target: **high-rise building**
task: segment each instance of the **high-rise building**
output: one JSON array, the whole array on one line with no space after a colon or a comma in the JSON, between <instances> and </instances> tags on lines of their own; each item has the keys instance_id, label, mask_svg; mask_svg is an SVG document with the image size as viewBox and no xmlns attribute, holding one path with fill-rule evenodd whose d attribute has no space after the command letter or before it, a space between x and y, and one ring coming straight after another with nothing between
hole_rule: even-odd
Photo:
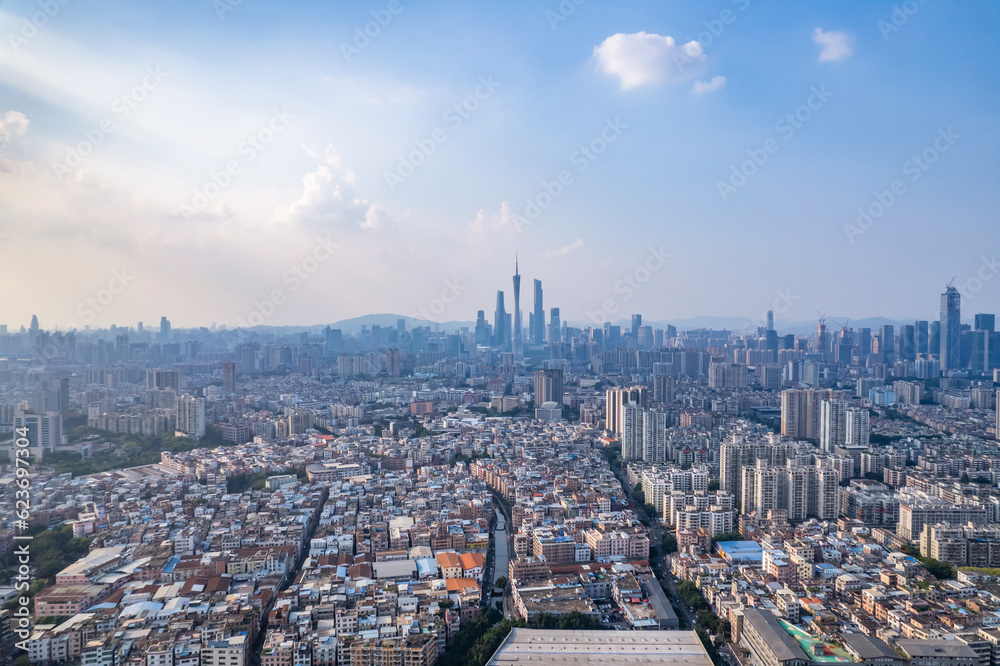
<instances>
[{"instance_id":1,"label":"high-rise building","mask_svg":"<svg viewBox=\"0 0 1000 666\"><path fill-rule=\"evenodd\" d=\"M854 407L846 409L845 432L845 440L844 445L847 447L868 447L870 442L870 418L869 411L863 408Z\"/></svg>"},{"instance_id":2,"label":"high-rise building","mask_svg":"<svg viewBox=\"0 0 1000 666\"><path fill-rule=\"evenodd\" d=\"M147 369L147 389L171 389L180 394L180 372L176 370Z\"/></svg>"},{"instance_id":3,"label":"high-rise building","mask_svg":"<svg viewBox=\"0 0 1000 666\"><path fill-rule=\"evenodd\" d=\"M821 404L820 427L820 449L831 454L837 446L843 446L846 440L846 434L847 402L841 401L823 400Z\"/></svg>"},{"instance_id":4,"label":"high-rise building","mask_svg":"<svg viewBox=\"0 0 1000 666\"><path fill-rule=\"evenodd\" d=\"M660 364L654 364L653 387L653 402L660 404L669 404L674 401L675 379L672 375L666 374L658 374L655 366Z\"/></svg>"},{"instance_id":5,"label":"high-rise building","mask_svg":"<svg viewBox=\"0 0 1000 666\"><path fill-rule=\"evenodd\" d=\"M161 316L160 325L160 339L164 342L168 342L170 338L171 327L170 323L166 316Z\"/></svg>"},{"instance_id":6,"label":"high-rise building","mask_svg":"<svg viewBox=\"0 0 1000 666\"><path fill-rule=\"evenodd\" d=\"M905 325L900 328L899 341L899 359L911 361L916 360L916 333L915 326L911 325Z\"/></svg>"},{"instance_id":7,"label":"high-rise building","mask_svg":"<svg viewBox=\"0 0 1000 666\"><path fill-rule=\"evenodd\" d=\"M205 399L187 395L177 397L177 431L185 436L199 438L205 435Z\"/></svg>"},{"instance_id":8,"label":"high-rise building","mask_svg":"<svg viewBox=\"0 0 1000 666\"><path fill-rule=\"evenodd\" d=\"M642 314L633 314L631 317L631 332L633 339L637 339L639 329L642 325Z\"/></svg>"},{"instance_id":9,"label":"high-rise building","mask_svg":"<svg viewBox=\"0 0 1000 666\"><path fill-rule=\"evenodd\" d=\"M7 461L13 461L16 456L16 449L26 448L36 462L41 462L49 455L55 452L57 446L62 443L62 415L57 411L37 412L18 409L14 412L13 421L13 438L6 443L0 457L6 456ZM23 442L27 440L27 446L17 446L17 442Z\"/></svg>"},{"instance_id":10,"label":"high-rise building","mask_svg":"<svg viewBox=\"0 0 1000 666\"><path fill-rule=\"evenodd\" d=\"M894 325L883 325L880 327L879 340L879 351L885 363L890 366L894 365L896 358Z\"/></svg>"},{"instance_id":11,"label":"high-rise building","mask_svg":"<svg viewBox=\"0 0 1000 666\"><path fill-rule=\"evenodd\" d=\"M534 279L534 288L533 319L531 331L531 344L536 345L540 345L544 344L545 332L546 327L545 322L545 316L543 304L543 295L542 284L540 280Z\"/></svg>"},{"instance_id":12,"label":"high-rise building","mask_svg":"<svg viewBox=\"0 0 1000 666\"><path fill-rule=\"evenodd\" d=\"M648 406L649 390L644 386L634 386L629 388L619 387L609 388L606 392L605 417L606 429L617 435L621 435L623 426L622 417L622 409L629 404L636 404L643 408Z\"/></svg>"},{"instance_id":13,"label":"high-rise building","mask_svg":"<svg viewBox=\"0 0 1000 666\"><path fill-rule=\"evenodd\" d=\"M665 462L666 442L666 413L658 410L646 409L636 403L630 403L623 406L621 410L622 433L619 435L622 457L627 460L642 460L646 462L657 463Z\"/></svg>"},{"instance_id":14,"label":"high-rise building","mask_svg":"<svg viewBox=\"0 0 1000 666\"><path fill-rule=\"evenodd\" d=\"M941 296L940 331L940 359L942 371L958 369L960 364L961 350L961 326L960 315L961 295L954 286L949 285Z\"/></svg>"},{"instance_id":15,"label":"high-rise building","mask_svg":"<svg viewBox=\"0 0 1000 666\"><path fill-rule=\"evenodd\" d=\"M400 377L402 365L402 352L397 348L393 348L386 351L386 368L387 374L391 377Z\"/></svg>"},{"instance_id":16,"label":"high-rise building","mask_svg":"<svg viewBox=\"0 0 1000 666\"><path fill-rule=\"evenodd\" d=\"M222 365L222 372L223 392L227 394L235 393L236 387L236 363L232 361L225 361Z\"/></svg>"},{"instance_id":17,"label":"high-rise building","mask_svg":"<svg viewBox=\"0 0 1000 666\"><path fill-rule=\"evenodd\" d=\"M510 341L508 323L508 317L505 309L504 300L504 292L500 289L497 293L494 323L494 338L493 342L494 346L504 349L508 349Z\"/></svg>"},{"instance_id":18,"label":"high-rise building","mask_svg":"<svg viewBox=\"0 0 1000 666\"><path fill-rule=\"evenodd\" d=\"M561 405L563 404L563 370L559 369L541 369L535 371L534 379L535 381L535 405L539 406L546 402L554 402Z\"/></svg>"},{"instance_id":19,"label":"high-rise building","mask_svg":"<svg viewBox=\"0 0 1000 666\"><path fill-rule=\"evenodd\" d=\"M773 310L768 310L766 315L767 321L767 331L774 331L774 314Z\"/></svg>"},{"instance_id":20,"label":"high-rise building","mask_svg":"<svg viewBox=\"0 0 1000 666\"><path fill-rule=\"evenodd\" d=\"M517 258L515 258L515 273L513 277L514 304L513 321L513 350L516 356L522 355L522 315L519 303L520 281Z\"/></svg>"},{"instance_id":21,"label":"high-rise building","mask_svg":"<svg viewBox=\"0 0 1000 666\"><path fill-rule=\"evenodd\" d=\"M475 329L475 341L478 346L489 346L492 338L492 330L490 325L485 319L485 311L480 309L477 313L477 319Z\"/></svg>"},{"instance_id":22,"label":"high-rise building","mask_svg":"<svg viewBox=\"0 0 1000 666\"><path fill-rule=\"evenodd\" d=\"M929 322L925 320L915 321L915 334L916 354L926 354L931 352L929 345Z\"/></svg>"},{"instance_id":23,"label":"high-rise building","mask_svg":"<svg viewBox=\"0 0 1000 666\"><path fill-rule=\"evenodd\" d=\"M550 309L550 320L548 336L548 340L550 343L561 342L561 331L560 310L557 306Z\"/></svg>"}]
</instances>

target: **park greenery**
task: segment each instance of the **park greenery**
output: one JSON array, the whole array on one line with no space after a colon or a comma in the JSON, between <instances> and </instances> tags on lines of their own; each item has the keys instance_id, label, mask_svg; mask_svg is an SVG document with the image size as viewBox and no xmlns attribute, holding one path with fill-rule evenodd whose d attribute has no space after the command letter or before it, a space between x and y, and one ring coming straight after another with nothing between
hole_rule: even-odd
<instances>
[{"instance_id":1,"label":"park greenery","mask_svg":"<svg viewBox=\"0 0 1000 666\"><path fill-rule=\"evenodd\" d=\"M904 545L900 550L920 561L931 575L940 580L950 580L956 578L956 571L955 567L949 564L933 558L921 556L919 550L915 546L909 545Z\"/></svg>"}]
</instances>

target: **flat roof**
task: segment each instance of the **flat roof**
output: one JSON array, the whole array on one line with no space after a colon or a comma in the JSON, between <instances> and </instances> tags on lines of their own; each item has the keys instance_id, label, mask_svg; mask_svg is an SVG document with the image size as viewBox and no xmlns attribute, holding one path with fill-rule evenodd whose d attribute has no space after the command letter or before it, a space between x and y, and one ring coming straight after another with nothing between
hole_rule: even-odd
<instances>
[{"instance_id":1,"label":"flat roof","mask_svg":"<svg viewBox=\"0 0 1000 666\"><path fill-rule=\"evenodd\" d=\"M813 661L810 657L803 651L796 640L783 628L774 614L755 608L745 608L744 613L744 621L750 623L763 640L773 652L778 661L797 660Z\"/></svg>"},{"instance_id":2,"label":"flat roof","mask_svg":"<svg viewBox=\"0 0 1000 666\"><path fill-rule=\"evenodd\" d=\"M643 631L601 631L545 630L514 628L488 662L489 666L527 664L542 666L549 664L605 664L619 662L639 665L646 664L686 664L690 666L711 666L712 662L695 631L683 630Z\"/></svg>"}]
</instances>

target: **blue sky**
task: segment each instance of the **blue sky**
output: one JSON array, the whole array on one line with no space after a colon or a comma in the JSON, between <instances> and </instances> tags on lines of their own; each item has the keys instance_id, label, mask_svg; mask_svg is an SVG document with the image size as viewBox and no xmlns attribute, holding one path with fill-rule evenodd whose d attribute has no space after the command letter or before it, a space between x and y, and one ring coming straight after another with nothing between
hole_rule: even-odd
<instances>
[{"instance_id":1,"label":"blue sky","mask_svg":"<svg viewBox=\"0 0 1000 666\"><path fill-rule=\"evenodd\" d=\"M178 326L260 320L268 324L314 324L375 312L471 320L479 308L491 313L497 288L509 291L514 252L521 257L523 308L530 309L530 279L543 279L547 307L560 306L565 319L587 321L639 312L654 320L712 315L755 317L785 293L788 320L809 320L817 310L855 317L933 318L944 283L955 277L966 298L964 314L1000 310L1000 285L993 257L1000 253L997 65L1000 60L1000 9L995 3L930 0L922 4L879 2L796 3L795 7L757 0L672 3L634 2L456 2L270 3L228 0L170 3L80 2L43 2L0 3L0 253L7 325L25 324L34 312L46 327L149 323L166 314ZM532 221L529 200L549 204ZM649 271L650 252L670 255ZM876 214L859 224L859 207Z\"/></svg>"}]
</instances>

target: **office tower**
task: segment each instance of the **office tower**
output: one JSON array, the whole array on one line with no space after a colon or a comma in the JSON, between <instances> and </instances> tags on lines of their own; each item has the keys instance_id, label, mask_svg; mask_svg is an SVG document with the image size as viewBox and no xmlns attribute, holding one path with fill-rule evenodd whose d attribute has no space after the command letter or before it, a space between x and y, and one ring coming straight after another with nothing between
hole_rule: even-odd
<instances>
[{"instance_id":1,"label":"office tower","mask_svg":"<svg viewBox=\"0 0 1000 666\"><path fill-rule=\"evenodd\" d=\"M513 277L514 302L513 323L514 328L513 333L513 350L516 356L522 355L522 316L519 303L520 277L518 270L517 256L515 259L515 273Z\"/></svg>"},{"instance_id":2,"label":"office tower","mask_svg":"<svg viewBox=\"0 0 1000 666\"><path fill-rule=\"evenodd\" d=\"M925 320L915 321L915 334L916 354L925 354L930 353L929 342L929 322Z\"/></svg>"},{"instance_id":3,"label":"office tower","mask_svg":"<svg viewBox=\"0 0 1000 666\"><path fill-rule=\"evenodd\" d=\"M949 285L941 296L940 331L940 355L941 369L945 372L959 368L961 352L961 330L960 313L961 295L954 286Z\"/></svg>"},{"instance_id":4,"label":"office tower","mask_svg":"<svg viewBox=\"0 0 1000 666\"><path fill-rule=\"evenodd\" d=\"M870 428L869 413L867 409L854 407L846 409L846 434L844 446L851 447L865 447L869 446L870 438Z\"/></svg>"},{"instance_id":5,"label":"office tower","mask_svg":"<svg viewBox=\"0 0 1000 666\"><path fill-rule=\"evenodd\" d=\"M858 332L858 345L861 351L861 357L862 363L868 355L872 353L872 337L870 328L860 328Z\"/></svg>"},{"instance_id":6,"label":"office tower","mask_svg":"<svg viewBox=\"0 0 1000 666\"><path fill-rule=\"evenodd\" d=\"M653 348L654 336L652 327L648 325L640 326L637 333L636 344L637 349L645 350L649 350Z\"/></svg>"},{"instance_id":7,"label":"office tower","mask_svg":"<svg viewBox=\"0 0 1000 666\"><path fill-rule=\"evenodd\" d=\"M879 340L879 352L882 356L885 364L890 366L894 365L896 359L894 327L891 325L883 325L880 327Z\"/></svg>"},{"instance_id":8,"label":"office tower","mask_svg":"<svg viewBox=\"0 0 1000 666\"><path fill-rule=\"evenodd\" d=\"M475 341L478 346L490 346L492 339L492 329L490 324L485 319L485 311L479 310L477 313L477 319L475 329Z\"/></svg>"},{"instance_id":9,"label":"office tower","mask_svg":"<svg viewBox=\"0 0 1000 666\"><path fill-rule=\"evenodd\" d=\"M398 318L397 320L396 327L397 333L401 333L405 332L406 328L406 322L405 318Z\"/></svg>"},{"instance_id":10,"label":"office tower","mask_svg":"<svg viewBox=\"0 0 1000 666\"><path fill-rule=\"evenodd\" d=\"M170 336L171 326L169 320L165 316L161 316L160 325L160 337L161 341L165 342L169 341Z\"/></svg>"},{"instance_id":11,"label":"office tower","mask_svg":"<svg viewBox=\"0 0 1000 666\"><path fill-rule=\"evenodd\" d=\"M559 369L542 369L535 371L534 379L535 381L535 405L539 406L546 402L555 402L561 405L563 404L563 370Z\"/></svg>"},{"instance_id":12,"label":"office tower","mask_svg":"<svg viewBox=\"0 0 1000 666\"><path fill-rule=\"evenodd\" d=\"M205 433L205 399L187 395L177 398L177 431L189 437L201 438Z\"/></svg>"},{"instance_id":13,"label":"office tower","mask_svg":"<svg viewBox=\"0 0 1000 666\"><path fill-rule=\"evenodd\" d=\"M180 391L180 372L176 370L167 370L149 369L147 372L147 389L171 389L179 393Z\"/></svg>"},{"instance_id":14,"label":"office tower","mask_svg":"<svg viewBox=\"0 0 1000 666\"><path fill-rule=\"evenodd\" d=\"M1000 440L1000 389L998 389L996 393L996 407L995 430L995 439Z\"/></svg>"},{"instance_id":15,"label":"office tower","mask_svg":"<svg viewBox=\"0 0 1000 666\"><path fill-rule=\"evenodd\" d=\"M963 354L969 354L969 369L976 373L982 372L988 374L998 365L998 347L1000 347L1000 337L995 330L995 315L979 313L974 316L974 331L963 331L963 335L969 338L968 350L963 348Z\"/></svg>"},{"instance_id":16,"label":"office tower","mask_svg":"<svg viewBox=\"0 0 1000 666\"><path fill-rule=\"evenodd\" d=\"M19 448L27 448L30 456L34 457L36 463L44 460L46 456L55 452L57 446L62 445L62 418L58 411L37 412L18 409L14 413L13 417L14 439L8 441L6 452L8 461L13 461L16 456L15 450ZM20 447L16 446L17 440L28 439L28 447Z\"/></svg>"},{"instance_id":17,"label":"office tower","mask_svg":"<svg viewBox=\"0 0 1000 666\"><path fill-rule=\"evenodd\" d=\"M534 279L534 297L533 320L531 330L531 344L536 345L540 345L544 344L545 330L545 317L543 303L543 295L542 284L540 280Z\"/></svg>"},{"instance_id":18,"label":"office tower","mask_svg":"<svg viewBox=\"0 0 1000 666\"><path fill-rule=\"evenodd\" d=\"M508 334L509 332L507 323L508 319L504 303L504 292L501 290L497 292L494 325L494 338L493 342L494 346L504 349L508 349L509 338Z\"/></svg>"},{"instance_id":19,"label":"office tower","mask_svg":"<svg viewBox=\"0 0 1000 666\"><path fill-rule=\"evenodd\" d=\"M656 374L656 366L666 364L654 364L653 387L653 402L660 404L668 404L674 401L675 380L673 376L668 374Z\"/></svg>"},{"instance_id":20,"label":"office tower","mask_svg":"<svg viewBox=\"0 0 1000 666\"><path fill-rule=\"evenodd\" d=\"M39 332L39 324L38 320L37 315L32 315L29 332L34 334Z\"/></svg>"},{"instance_id":21,"label":"office tower","mask_svg":"<svg viewBox=\"0 0 1000 666\"><path fill-rule=\"evenodd\" d=\"M782 366L777 364L765 364L758 367L757 379L761 389L768 390L780 390L782 382Z\"/></svg>"},{"instance_id":22,"label":"office tower","mask_svg":"<svg viewBox=\"0 0 1000 666\"><path fill-rule=\"evenodd\" d=\"M227 394L235 393L236 387L236 363L232 361L225 361L222 365L222 372L223 392Z\"/></svg>"},{"instance_id":23,"label":"office tower","mask_svg":"<svg viewBox=\"0 0 1000 666\"><path fill-rule=\"evenodd\" d=\"M642 314L633 314L631 317L631 332L633 339L637 338L639 329L642 325Z\"/></svg>"},{"instance_id":24,"label":"office tower","mask_svg":"<svg viewBox=\"0 0 1000 666\"><path fill-rule=\"evenodd\" d=\"M767 331L774 331L774 315L773 310L768 310L766 315L767 323Z\"/></svg>"},{"instance_id":25,"label":"office tower","mask_svg":"<svg viewBox=\"0 0 1000 666\"><path fill-rule=\"evenodd\" d=\"M332 329L331 327L327 326L324 331L324 341L325 347L324 351L325 355L330 356L334 355L334 353L342 350L343 346L341 329Z\"/></svg>"},{"instance_id":26,"label":"office tower","mask_svg":"<svg viewBox=\"0 0 1000 666\"><path fill-rule=\"evenodd\" d=\"M940 361L940 335L941 325L940 321L930 321L930 330L928 340L928 353L935 355Z\"/></svg>"},{"instance_id":27,"label":"office tower","mask_svg":"<svg viewBox=\"0 0 1000 666\"><path fill-rule=\"evenodd\" d=\"M901 327L899 337L899 358L903 360L907 360L911 361L916 359L916 337L915 326L911 325L905 325Z\"/></svg>"},{"instance_id":28,"label":"office tower","mask_svg":"<svg viewBox=\"0 0 1000 666\"><path fill-rule=\"evenodd\" d=\"M677 338L677 331L676 326L668 324L666 329L665 336L667 338Z\"/></svg>"},{"instance_id":29,"label":"office tower","mask_svg":"<svg viewBox=\"0 0 1000 666\"><path fill-rule=\"evenodd\" d=\"M548 336L549 343L560 342L561 340L561 331L560 310L557 306L550 309L550 322Z\"/></svg>"},{"instance_id":30,"label":"office tower","mask_svg":"<svg viewBox=\"0 0 1000 666\"><path fill-rule=\"evenodd\" d=\"M823 452L832 453L836 447L845 445L846 436L847 402L841 401L823 400L821 404L820 425L820 447Z\"/></svg>"}]
</instances>

